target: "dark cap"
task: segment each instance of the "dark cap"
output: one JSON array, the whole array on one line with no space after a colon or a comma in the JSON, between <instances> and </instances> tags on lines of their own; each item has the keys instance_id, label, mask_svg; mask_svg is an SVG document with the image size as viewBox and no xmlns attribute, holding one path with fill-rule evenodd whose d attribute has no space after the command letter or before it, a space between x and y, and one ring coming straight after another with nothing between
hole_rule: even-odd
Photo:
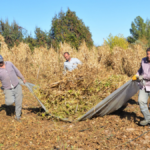
<instances>
[{"instance_id":1,"label":"dark cap","mask_svg":"<svg viewBox=\"0 0 150 150\"><path fill-rule=\"evenodd\" d=\"M0 62L3 62L3 58L1 54L0 57Z\"/></svg>"}]
</instances>

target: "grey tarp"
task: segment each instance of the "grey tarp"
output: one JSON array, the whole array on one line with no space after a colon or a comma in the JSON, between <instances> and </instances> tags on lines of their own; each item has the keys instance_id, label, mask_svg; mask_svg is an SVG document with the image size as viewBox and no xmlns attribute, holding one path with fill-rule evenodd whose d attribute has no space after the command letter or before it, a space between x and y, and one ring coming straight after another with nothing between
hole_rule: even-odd
<instances>
[{"instance_id":1,"label":"grey tarp","mask_svg":"<svg viewBox=\"0 0 150 150\"><path fill-rule=\"evenodd\" d=\"M80 118L77 120L80 121L84 120L89 119L96 116L103 116L107 114L109 114L117 110L123 106L129 99L137 93L139 89L138 82L130 80L115 91L112 93L107 97L96 105ZM48 112L45 107L42 103L35 95L33 91L33 86L35 86L35 85L30 83L26 83L24 84L20 79L20 84L25 85L30 91L38 101L42 107L46 112ZM56 116L49 114L50 115L56 118L64 121L68 121L71 122L69 120L60 118Z\"/></svg>"},{"instance_id":2,"label":"grey tarp","mask_svg":"<svg viewBox=\"0 0 150 150\"><path fill-rule=\"evenodd\" d=\"M36 85L26 82L25 85L22 80L19 80L19 83L22 85L26 86L33 95L37 100L45 111L48 112L44 105L42 103L36 96L33 91L33 87Z\"/></svg>"},{"instance_id":3,"label":"grey tarp","mask_svg":"<svg viewBox=\"0 0 150 150\"><path fill-rule=\"evenodd\" d=\"M95 116L103 116L107 114L109 114L117 110L123 106L128 100L138 92L139 88L138 83L135 81L130 80L115 91L112 93L107 97L96 105L96 106L91 109L84 115L80 118L79 117L78 121L86 120L84 119L89 119Z\"/></svg>"}]
</instances>

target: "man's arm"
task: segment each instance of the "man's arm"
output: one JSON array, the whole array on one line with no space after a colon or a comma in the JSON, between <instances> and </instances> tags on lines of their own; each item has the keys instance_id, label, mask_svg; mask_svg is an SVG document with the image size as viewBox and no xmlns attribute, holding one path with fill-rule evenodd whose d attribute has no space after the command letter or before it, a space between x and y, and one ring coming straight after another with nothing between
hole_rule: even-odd
<instances>
[{"instance_id":1,"label":"man's arm","mask_svg":"<svg viewBox=\"0 0 150 150\"><path fill-rule=\"evenodd\" d=\"M141 66L136 74L136 76L135 74L132 78L133 81L137 80L140 75L141 75L143 71L142 67L142 63L143 59L141 62Z\"/></svg>"},{"instance_id":2,"label":"man's arm","mask_svg":"<svg viewBox=\"0 0 150 150\"><path fill-rule=\"evenodd\" d=\"M143 71L142 66L141 64L141 66L137 73L136 74L137 76L141 75ZM141 63L142 65L142 62Z\"/></svg>"},{"instance_id":3,"label":"man's arm","mask_svg":"<svg viewBox=\"0 0 150 150\"><path fill-rule=\"evenodd\" d=\"M82 63L77 57L76 59L76 63L78 64L82 64Z\"/></svg>"},{"instance_id":4,"label":"man's arm","mask_svg":"<svg viewBox=\"0 0 150 150\"><path fill-rule=\"evenodd\" d=\"M14 70L17 76L23 80L25 83L25 79L18 69L17 69L13 63L11 63Z\"/></svg>"}]
</instances>

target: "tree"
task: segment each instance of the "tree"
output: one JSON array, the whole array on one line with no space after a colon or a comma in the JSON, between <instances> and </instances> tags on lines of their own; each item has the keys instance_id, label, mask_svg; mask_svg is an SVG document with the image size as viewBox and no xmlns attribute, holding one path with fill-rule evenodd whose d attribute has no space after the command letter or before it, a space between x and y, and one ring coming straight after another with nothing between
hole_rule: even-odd
<instances>
[{"instance_id":1,"label":"tree","mask_svg":"<svg viewBox=\"0 0 150 150\"><path fill-rule=\"evenodd\" d=\"M92 36L89 30L89 27L86 27L82 20L77 17L75 12L74 12L69 9L68 10L65 14L62 10L58 15L58 17L56 14L52 21L52 26L49 34L50 38L49 45L53 45L53 47L57 47L60 41L61 43L66 42L70 44L71 44L71 46L76 48L77 49L83 41L84 39L88 47L94 46L93 45L93 43Z\"/></svg>"},{"instance_id":2,"label":"tree","mask_svg":"<svg viewBox=\"0 0 150 150\"><path fill-rule=\"evenodd\" d=\"M29 35L25 38L25 42L29 44L30 49L33 53L34 50L34 47L36 47L36 40L30 35Z\"/></svg>"},{"instance_id":3,"label":"tree","mask_svg":"<svg viewBox=\"0 0 150 150\"><path fill-rule=\"evenodd\" d=\"M1 20L0 23L0 32L5 39L5 41L10 49L12 46L13 48L14 44L18 45L22 40L23 42L23 40L25 29L18 25L15 21L10 25L8 21L4 22Z\"/></svg>"},{"instance_id":4,"label":"tree","mask_svg":"<svg viewBox=\"0 0 150 150\"><path fill-rule=\"evenodd\" d=\"M138 16L133 20L135 21L131 23L131 27L130 32L132 36L129 36L127 39L129 43L133 43L138 40L141 39L147 39L149 44L150 44L150 22L148 19L145 23L144 20L139 16Z\"/></svg>"},{"instance_id":5,"label":"tree","mask_svg":"<svg viewBox=\"0 0 150 150\"><path fill-rule=\"evenodd\" d=\"M46 47L48 40L48 33L41 30L40 28L36 27L35 32L36 39L35 37L36 41L36 46L39 47L41 46Z\"/></svg>"}]
</instances>

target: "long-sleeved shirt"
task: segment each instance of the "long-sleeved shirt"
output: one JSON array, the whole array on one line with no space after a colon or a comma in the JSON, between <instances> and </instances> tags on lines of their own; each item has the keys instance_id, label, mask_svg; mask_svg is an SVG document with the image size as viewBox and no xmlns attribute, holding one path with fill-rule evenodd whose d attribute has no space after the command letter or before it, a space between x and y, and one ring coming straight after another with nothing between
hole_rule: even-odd
<instances>
[{"instance_id":1,"label":"long-sleeved shirt","mask_svg":"<svg viewBox=\"0 0 150 150\"><path fill-rule=\"evenodd\" d=\"M18 77L22 79L23 81L24 79L24 78L22 74L21 75L20 71L13 65L14 64L8 61L6 61L5 64L5 68L0 68L0 79L2 83L2 88L7 89L11 89L13 87L17 86L19 82L19 81Z\"/></svg>"},{"instance_id":2,"label":"long-sleeved shirt","mask_svg":"<svg viewBox=\"0 0 150 150\"><path fill-rule=\"evenodd\" d=\"M150 64L147 60L147 57L143 58L141 62L141 66L136 75L137 75L140 76L138 75L143 76L143 79L147 79L150 80ZM143 84L145 85L141 88L145 88L147 90L145 91L150 91L150 81L147 81Z\"/></svg>"},{"instance_id":3,"label":"long-sleeved shirt","mask_svg":"<svg viewBox=\"0 0 150 150\"><path fill-rule=\"evenodd\" d=\"M82 64L82 63L79 59L75 58L71 58L71 60L69 61L64 62L64 70L72 71L72 70L76 69L78 64Z\"/></svg>"}]
</instances>

